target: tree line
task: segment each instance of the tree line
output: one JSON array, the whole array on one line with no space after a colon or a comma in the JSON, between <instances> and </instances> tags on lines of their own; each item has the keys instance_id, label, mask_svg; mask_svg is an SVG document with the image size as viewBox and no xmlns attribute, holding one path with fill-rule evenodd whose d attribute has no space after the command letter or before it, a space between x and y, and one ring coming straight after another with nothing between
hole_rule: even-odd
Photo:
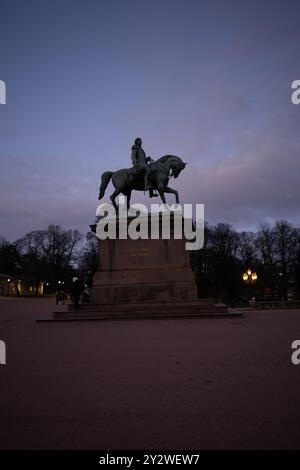
<instances>
[{"instance_id":1,"label":"tree line","mask_svg":"<svg viewBox=\"0 0 300 470\"><path fill-rule=\"evenodd\" d=\"M9 242L3 238L0 239L0 273L10 276L15 285L16 292L18 293L18 278L29 279L34 283L36 295L40 284L43 281L48 293L55 292L60 286L64 286L66 290L70 289L73 275L79 275L84 278L89 270L96 270L97 254L97 244L94 237L88 235L86 240L78 230L66 230L58 225L51 225L45 230L39 230L31 231L21 238L13 242Z\"/></svg>"},{"instance_id":2,"label":"tree line","mask_svg":"<svg viewBox=\"0 0 300 470\"><path fill-rule=\"evenodd\" d=\"M300 289L300 230L287 221L281 220L272 225L265 223L260 226L257 232L248 231L238 232L228 224L205 225L204 247L200 250L190 252L191 264L195 274L200 297L212 297L230 304L235 304L252 295L261 300L272 299L285 299L299 297ZM66 290L70 288L73 275L80 276L83 280L89 271L96 272L98 245L96 236L90 233L85 237L76 230L66 230L58 225L51 225L45 230L31 231L21 238L13 242L0 238L0 272L10 276L14 279L23 276L31 279L34 283L37 291L40 282L47 283L49 293L57 290L59 281L63 282ZM257 272L257 281L251 286L245 284L242 277L243 272L248 269Z\"/></svg>"},{"instance_id":3,"label":"tree line","mask_svg":"<svg viewBox=\"0 0 300 470\"><path fill-rule=\"evenodd\" d=\"M235 231L229 224L220 223L214 226L206 224L205 228L204 245L201 250L191 253L191 263L196 275L200 297L214 297L225 302L235 304L252 295L258 300L285 299L299 297L300 287L300 230L285 220L281 220L272 225L265 223L260 226L257 232L248 231L240 232ZM244 283L242 275L248 268L257 273L257 281L252 285Z\"/></svg>"}]
</instances>

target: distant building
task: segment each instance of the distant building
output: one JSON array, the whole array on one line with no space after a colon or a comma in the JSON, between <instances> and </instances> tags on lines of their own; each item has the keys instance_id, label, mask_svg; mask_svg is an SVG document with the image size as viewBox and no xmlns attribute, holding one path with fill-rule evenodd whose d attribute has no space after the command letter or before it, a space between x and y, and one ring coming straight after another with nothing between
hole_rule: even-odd
<instances>
[{"instance_id":1,"label":"distant building","mask_svg":"<svg viewBox=\"0 0 300 470\"><path fill-rule=\"evenodd\" d=\"M17 278L8 274L0 273L0 296L16 296L20 295L25 296L36 295L36 285L34 280L28 277L20 276ZM38 295L44 295L44 283L40 282L38 286Z\"/></svg>"}]
</instances>

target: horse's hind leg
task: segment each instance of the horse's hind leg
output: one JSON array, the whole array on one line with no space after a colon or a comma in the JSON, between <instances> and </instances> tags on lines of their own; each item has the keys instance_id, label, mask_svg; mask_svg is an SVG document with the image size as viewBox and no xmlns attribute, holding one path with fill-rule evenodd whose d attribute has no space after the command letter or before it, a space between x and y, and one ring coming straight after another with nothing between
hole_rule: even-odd
<instances>
[{"instance_id":1,"label":"horse's hind leg","mask_svg":"<svg viewBox=\"0 0 300 470\"><path fill-rule=\"evenodd\" d=\"M130 206L131 194L132 192L129 188L127 191L123 191L123 193L126 197L127 203L127 211L129 210Z\"/></svg>"},{"instance_id":2,"label":"horse's hind leg","mask_svg":"<svg viewBox=\"0 0 300 470\"><path fill-rule=\"evenodd\" d=\"M117 214L118 212L118 207L115 201L116 197L122 192L118 189L115 189L114 193L110 196L110 199L116 211Z\"/></svg>"}]
</instances>

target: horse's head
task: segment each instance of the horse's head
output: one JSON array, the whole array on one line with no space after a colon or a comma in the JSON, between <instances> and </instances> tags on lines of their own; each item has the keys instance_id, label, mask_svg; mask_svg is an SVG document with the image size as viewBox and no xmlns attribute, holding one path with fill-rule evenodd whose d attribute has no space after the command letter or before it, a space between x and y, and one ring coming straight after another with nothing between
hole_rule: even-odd
<instances>
[{"instance_id":1,"label":"horse's head","mask_svg":"<svg viewBox=\"0 0 300 470\"><path fill-rule=\"evenodd\" d=\"M157 163L159 168L163 167L169 174L169 176L174 176L172 177L177 178L182 170L184 169L187 163L184 163L180 157L173 155L165 155L155 162L156 163Z\"/></svg>"},{"instance_id":2,"label":"horse's head","mask_svg":"<svg viewBox=\"0 0 300 470\"><path fill-rule=\"evenodd\" d=\"M183 162L178 156L178 161L171 165L172 175L175 178L177 178L181 172L185 167L187 163Z\"/></svg>"}]
</instances>

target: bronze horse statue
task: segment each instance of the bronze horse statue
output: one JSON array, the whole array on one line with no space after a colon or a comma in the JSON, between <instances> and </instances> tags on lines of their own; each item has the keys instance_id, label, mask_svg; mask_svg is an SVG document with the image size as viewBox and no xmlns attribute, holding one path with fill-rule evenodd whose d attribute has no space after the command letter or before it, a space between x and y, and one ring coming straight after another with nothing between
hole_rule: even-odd
<instances>
[{"instance_id":1,"label":"bronze horse statue","mask_svg":"<svg viewBox=\"0 0 300 470\"><path fill-rule=\"evenodd\" d=\"M151 159L151 163L148 165L151 171L149 179L151 186L150 197L156 196L153 191L157 190L163 203L166 204L165 193L171 193L175 195L177 205L179 202L178 192L168 186L169 181L171 177L177 178L186 165L180 157L172 155L166 155L155 161ZM129 169L121 169L114 172L110 171L104 172L101 177L101 183L99 191L99 200L103 198L107 187L111 179L115 189L110 198L117 212L118 208L115 199L121 193L127 197L127 205L129 209L132 190L143 191L145 190L144 181L144 170L137 173L131 168Z\"/></svg>"}]
</instances>

